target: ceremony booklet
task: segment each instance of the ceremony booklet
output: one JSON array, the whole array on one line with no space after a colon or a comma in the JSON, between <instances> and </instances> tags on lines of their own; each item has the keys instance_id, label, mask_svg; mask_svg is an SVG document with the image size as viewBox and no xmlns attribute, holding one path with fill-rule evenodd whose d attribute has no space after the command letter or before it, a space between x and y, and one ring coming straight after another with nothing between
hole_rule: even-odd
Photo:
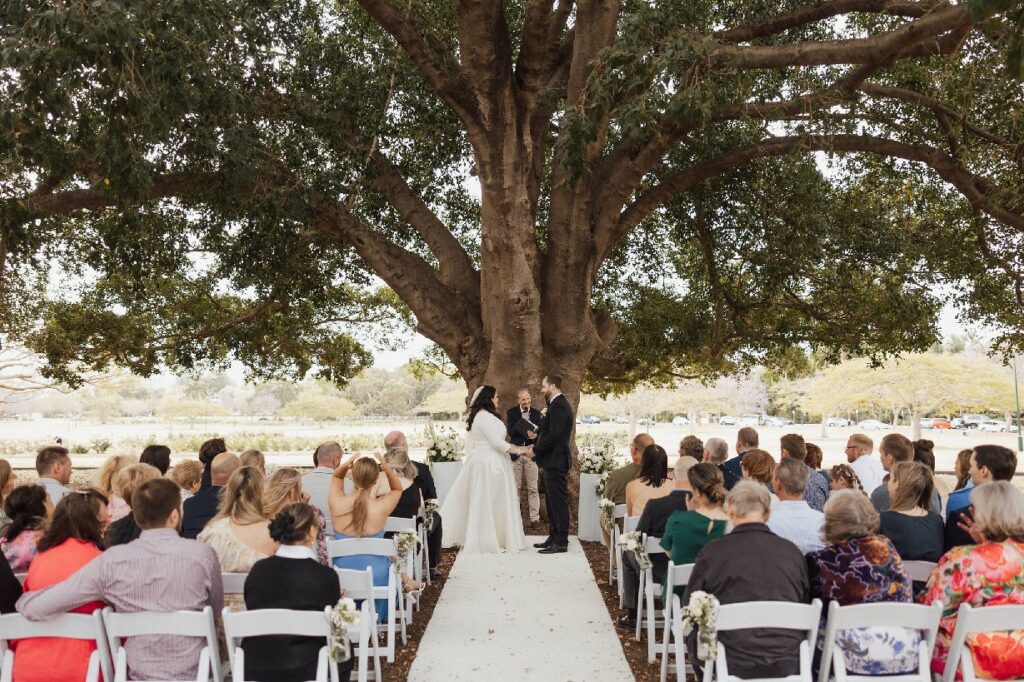
<instances>
[{"instance_id":1,"label":"ceremony booklet","mask_svg":"<svg viewBox=\"0 0 1024 682\"><path fill-rule=\"evenodd\" d=\"M523 417L514 425L512 430L514 434L528 440L530 439L528 432L532 431L532 432L536 433L539 427L531 422L527 418Z\"/></svg>"}]
</instances>

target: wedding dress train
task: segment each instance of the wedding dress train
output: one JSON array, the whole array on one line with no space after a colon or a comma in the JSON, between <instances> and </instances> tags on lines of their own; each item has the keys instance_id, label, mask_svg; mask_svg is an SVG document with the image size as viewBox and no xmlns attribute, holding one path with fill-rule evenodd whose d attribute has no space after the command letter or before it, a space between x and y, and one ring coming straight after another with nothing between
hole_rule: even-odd
<instances>
[{"instance_id":1,"label":"wedding dress train","mask_svg":"<svg viewBox=\"0 0 1024 682\"><path fill-rule=\"evenodd\" d=\"M463 466L438 513L444 521L443 547L461 546L464 552L481 553L518 552L526 547L518 494L511 462L508 451L511 446L506 440L506 425L497 417L481 409L474 420L472 428L467 434Z\"/></svg>"}]
</instances>

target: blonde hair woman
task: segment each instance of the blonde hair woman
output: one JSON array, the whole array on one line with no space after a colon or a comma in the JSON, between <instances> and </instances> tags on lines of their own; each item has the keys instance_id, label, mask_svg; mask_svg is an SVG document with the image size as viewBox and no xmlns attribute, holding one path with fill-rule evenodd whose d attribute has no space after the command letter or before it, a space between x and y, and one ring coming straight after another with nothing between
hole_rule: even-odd
<instances>
[{"instance_id":1,"label":"blonde hair woman","mask_svg":"<svg viewBox=\"0 0 1024 682\"><path fill-rule=\"evenodd\" d=\"M247 449L241 453L240 458L241 464L243 467L248 466L256 467L258 469L266 476L266 465L264 453L256 449Z\"/></svg>"},{"instance_id":2,"label":"blonde hair woman","mask_svg":"<svg viewBox=\"0 0 1024 682\"><path fill-rule=\"evenodd\" d=\"M180 461L176 464L168 471L167 476L181 489L182 499L183 501L191 497L199 491L201 484L204 467L200 461L196 460L187 459Z\"/></svg>"},{"instance_id":3,"label":"blonde hair woman","mask_svg":"<svg viewBox=\"0 0 1024 682\"><path fill-rule=\"evenodd\" d=\"M288 505L301 502L309 503L309 495L302 489L302 477L298 470L291 468L282 468L275 471L268 480L265 487L263 499L265 515L272 520ZM318 529L315 547L318 561L325 565L330 565L326 542L326 523L323 513L314 506L312 508L318 524Z\"/></svg>"},{"instance_id":4,"label":"blonde hair woman","mask_svg":"<svg viewBox=\"0 0 1024 682\"><path fill-rule=\"evenodd\" d=\"M3 501L7 496L15 487L17 478L9 462L4 459L0 459L0 532L10 523L10 521L3 509Z\"/></svg>"},{"instance_id":5,"label":"blonde hair woman","mask_svg":"<svg viewBox=\"0 0 1024 682\"><path fill-rule=\"evenodd\" d=\"M161 476L157 468L148 464L133 464L117 472L112 485L114 495L124 500L127 504L129 513L117 520L110 523L105 530L107 545L111 546L128 543L138 538L141 532L130 509L131 499L135 491L145 483Z\"/></svg>"},{"instance_id":6,"label":"blonde hair woman","mask_svg":"<svg viewBox=\"0 0 1024 682\"><path fill-rule=\"evenodd\" d=\"M256 561L274 554L279 546L270 538L267 515L264 510L264 477L261 471L254 467L241 467L233 473L224 487L218 512L199 535L197 539L209 545L217 554L223 572L248 572Z\"/></svg>"},{"instance_id":7,"label":"blonde hair woman","mask_svg":"<svg viewBox=\"0 0 1024 682\"><path fill-rule=\"evenodd\" d=\"M900 462L893 465L888 483L891 500L891 509L881 513L880 534L890 538L902 560L937 561L943 555L944 533L944 521L940 515L929 510L933 487L933 477L931 471L925 464L918 462Z\"/></svg>"},{"instance_id":8,"label":"blonde hair woman","mask_svg":"<svg viewBox=\"0 0 1024 682\"><path fill-rule=\"evenodd\" d=\"M115 488L115 481L119 473L131 466L138 463L138 458L130 455L116 455L108 458L103 464L96 476L96 487L109 501L107 508L111 523L118 521L130 513L130 503Z\"/></svg>"}]
</instances>

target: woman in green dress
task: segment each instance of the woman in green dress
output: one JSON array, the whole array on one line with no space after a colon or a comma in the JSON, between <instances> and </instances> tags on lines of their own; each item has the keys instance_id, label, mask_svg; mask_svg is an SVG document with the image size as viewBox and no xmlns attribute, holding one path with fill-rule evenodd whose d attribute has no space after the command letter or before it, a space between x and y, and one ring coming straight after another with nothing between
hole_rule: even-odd
<instances>
[{"instance_id":1,"label":"woman in green dress","mask_svg":"<svg viewBox=\"0 0 1024 682\"><path fill-rule=\"evenodd\" d=\"M693 563L701 549L712 540L724 536L727 531L728 517L723 507L726 493L723 474L715 464L701 463L690 468L687 474L692 493L687 503L688 510L674 512L669 518L660 544L667 552L672 562L677 565ZM679 588L676 592L682 596L684 588Z\"/></svg>"}]
</instances>

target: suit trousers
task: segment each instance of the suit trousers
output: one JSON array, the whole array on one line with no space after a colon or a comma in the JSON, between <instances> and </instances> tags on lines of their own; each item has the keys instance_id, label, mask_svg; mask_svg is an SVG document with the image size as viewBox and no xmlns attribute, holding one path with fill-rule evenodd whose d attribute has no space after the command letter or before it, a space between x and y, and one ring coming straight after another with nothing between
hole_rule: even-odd
<instances>
[{"instance_id":1,"label":"suit trousers","mask_svg":"<svg viewBox=\"0 0 1024 682\"><path fill-rule=\"evenodd\" d=\"M549 524L549 536L553 543L564 546L568 544L569 516L567 481L567 471L555 469L543 469L546 493L545 498Z\"/></svg>"},{"instance_id":2,"label":"suit trousers","mask_svg":"<svg viewBox=\"0 0 1024 682\"><path fill-rule=\"evenodd\" d=\"M634 553L630 551L624 551L622 573L624 602L626 609L637 609L640 569ZM667 568L667 560L664 554L651 556L653 578L655 582L661 582L665 575ZM661 595L660 590L655 596L660 599Z\"/></svg>"},{"instance_id":3,"label":"suit trousers","mask_svg":"<svg viewBox=\"0 0 1024 682\"><path fill-rule=\"evenodd\" d=\"M434 514L433 528L427 533L427 541L429 556L429 567L432 569L436 568L441 555L442 547L443 524L441 515L436 511Z\"/></svg>"},{"instance_id":4,"label":"suit trousers","mask_svg":"<svg viewBox=\"0 0 1024 682\"><path fill-rule=\"evenodd\" d=\"M539 471L536 463L526 457L520 457L512 463L515 478L517 494L521 491L525 480L527 491L530 522L537 522L539 518L539 506L538 479Z\"/></svg>"}]
</instances>

